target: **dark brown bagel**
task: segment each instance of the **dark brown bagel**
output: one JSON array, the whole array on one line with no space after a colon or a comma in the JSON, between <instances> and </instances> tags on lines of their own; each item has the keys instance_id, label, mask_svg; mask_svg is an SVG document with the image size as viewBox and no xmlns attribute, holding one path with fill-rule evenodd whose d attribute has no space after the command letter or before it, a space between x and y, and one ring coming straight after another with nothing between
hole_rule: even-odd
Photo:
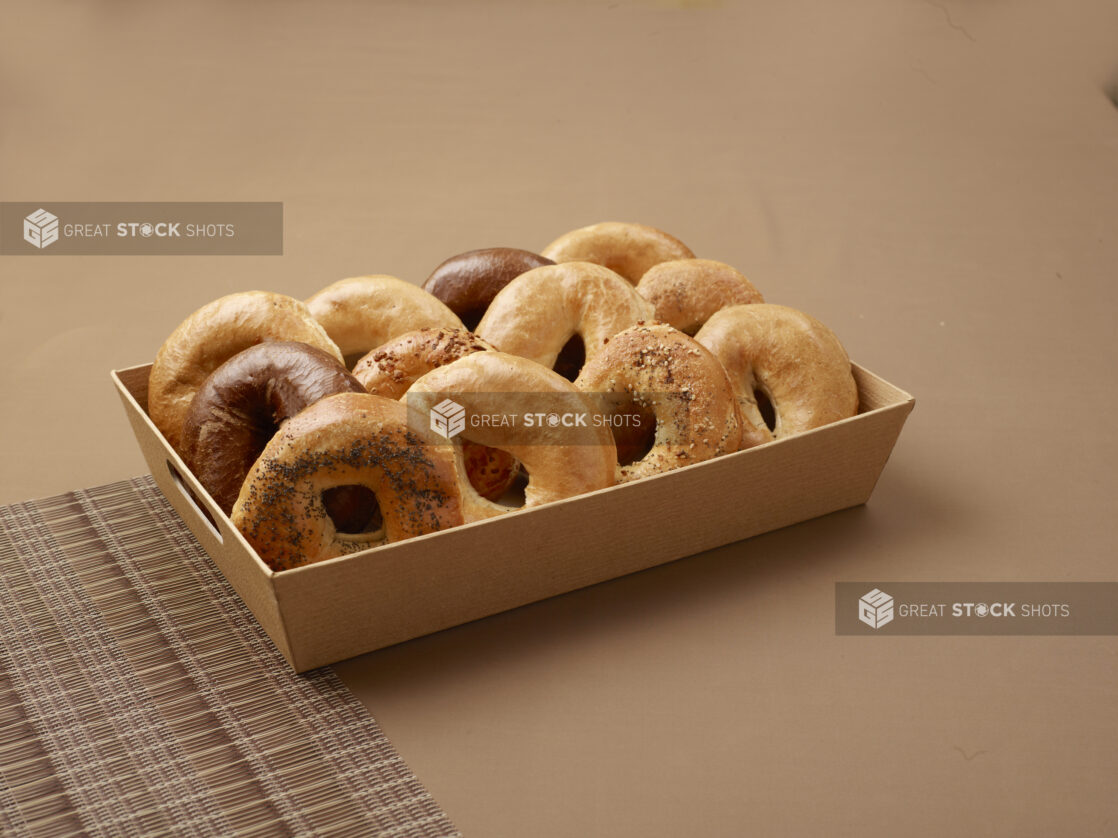
<instances>
[{"instance_id":1,"label":"dark brown bagel","mask_svg":"<svg viewBox=\"0 0 1118 838\"><path fill-rule=\"evenodd\" d=\"M323 351L303 343L284 341L267 341L239 352L211 373L200 387L191 404L183 426L183 457L187 465L226 514L232 510L246 476L256 460L284 421L325 396L347 392L365 393L364 388L337 359ZM339 515L348 516L351 512L339 510Z\"/></svg>"},{"instance_id":2,"label":"dark brown bagel","mask_svg":"<svg viewBox=\"0 0 1118 838\"><path fill-rule=\"evenodd\" d=\"M466 328L473 331L495 295L513 279L526 271L542 266L555 264L552 260L526 250L498 247L470 251L451 257L438 266L423 285L423 289L439 299L461 319Z\"/></svg>"},{"instance_id":3,"label":"dark brown bagel","mask_svg":"<svg viewBox=\"0 0 1118 838\"><path fill-rule=\"evenodd\" d=\"M163 343L154 359L149 378L148 409L150 418L172 447L182 453L182 426L192 400L205 378L221 364L238 352L266 340L298 341L316 346L332 354L341 362L344 355L304 303L285 295L262 291L250 291L227 295L205 305L186 318Z\"/></svg>"}]
</instances>

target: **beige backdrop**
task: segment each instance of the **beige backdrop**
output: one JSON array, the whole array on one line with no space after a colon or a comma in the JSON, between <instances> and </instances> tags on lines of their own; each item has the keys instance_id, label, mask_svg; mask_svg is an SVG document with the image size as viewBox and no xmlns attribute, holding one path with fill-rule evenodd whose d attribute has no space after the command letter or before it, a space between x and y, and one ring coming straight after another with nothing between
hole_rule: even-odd
<instances>
[{"instance_id":1,"label":"beige backdrop","mask_svg":"<svg viewBox=\"0 0 1118 838\"><path fill-rule=\"evenodd\" d=\"M1114 580L1118 457L1114 435L1118 237L1118 111L1105 93L1118 82L1118 4L1111 2L717 2L505 3L190 4L3 2L0 31L0 200L284 201L287 232L283 257L0 257L0 503L131 477L144 469L108 379L108 369L148 361L177 322L208 300L231 291L262 287L303 297L341 276L384 271L419 283L447 255L492 244L538 248L564 230L602 219L641 220L675 233L701 255L738 265L771 300L803 308L832 325L856 360L918 396L918 405L870 505L397 647L338 667L466 836L897 835L1112 835L1118 832L1115 638L835 638L832 591L835 580Z\"/></svg>"}]
</instances>

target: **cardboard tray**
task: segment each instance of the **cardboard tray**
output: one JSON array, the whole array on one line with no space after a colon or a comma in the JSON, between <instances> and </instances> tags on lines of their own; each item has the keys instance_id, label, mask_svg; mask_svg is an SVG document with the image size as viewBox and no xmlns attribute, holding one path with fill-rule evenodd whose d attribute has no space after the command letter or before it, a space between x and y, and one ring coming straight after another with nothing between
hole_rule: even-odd
<instances>
[{"instance_id":1,"label":"cardboard tray","mask_svg":"<svg viewBox=\"0 0 1118 838\"><path fill-rule=\"evenodd\" d=\"M913 397L861 367L853 365L862 405L857 416L799 435L639 481L278 573L267 567L204 490L147 416L149 364L111 372L145 459L159 487L295 670L301 672L868 501L914 402Z\"/></svg>"}]
</instances>

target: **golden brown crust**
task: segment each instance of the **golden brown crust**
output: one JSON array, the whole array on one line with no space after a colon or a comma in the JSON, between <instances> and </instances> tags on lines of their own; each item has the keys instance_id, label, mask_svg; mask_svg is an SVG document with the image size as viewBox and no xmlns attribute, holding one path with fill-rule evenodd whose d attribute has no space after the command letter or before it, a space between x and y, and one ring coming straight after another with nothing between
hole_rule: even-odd
<instances>
[{"instance_id":1,"label":"golden brown crust","mask_svg":"<svg viewBox=\"0 0 1118 838\"><path fill-rule=\"evenodd\" d=\"M732 388L725 372L716 358L696 341L668 325L659 323L638 325L614 336L603 353L585 367L574 385L588 393L628 394L639 407L650 409L656 418L655 438L650 451L641 460L618 467L618 482L625 482L705 460L739 449L741 440L741 419Z\"/></svg>"},{"instance_id":2,"label":"golden brown crust","mask_svg":"<svg viewBox=\"0 0 1118 838\"><path fill-rule=\"evenodd\" d=\"M290 419L269 443L247 477L231 515L234 524L272 570L278 571L463 524L461 493L451 451L407 427L407 411L401 403L369 394L349 393L325 397ZM325 509L323 492L338 486L361 485L375 493L383 521L383 530L355 535L339 534Z\"/></svg>"},{"instance_id":3,"label":"golden brown crust","mask_svg":"<svg viewBox=\"0 0 1118 838\"><path fill-rule=\"evenodd\" d=\"M459 329L437 328L411 331L396 337L368 353L354 367L353 374L368 392L393 399L400 399L418 378L436 368L452 362L468 354L479 351L492 351L495 347L470 332Z\"/></svg>"},{"instance_id":4,"label":"golden brown crust","mask_svg":"<svg viewBox=\"0 0 1118 838\"><path fill-rule=\"evenodd\" d=\"M847 353L835 334L825 325L813 317L795 309L774 304L755 304L726 308L713 315L696 336L696 340L708 348L722 362L730 377L743 413L757 429L757 433L745 446L798 433L855 415L858 408L858 394ZM776 423L771 434L764 423L755 394L759 390L772 404Z\"/></svg>"},{"instance_id":5,"label":"golden brown crust","mask_svg":"<svg viewBox=\"0 0 1118 838\"><path fill-rule=\"evenodd\" d=\"M577 334L583 341L587 363L596 356L614 334L652 316L652 306L624 279L609 269L589 262L569 262L534 269L519 276L497 294L478 327L477 334L503 352L527 358L549 368L554 366L561 350L570 338Z\"/></svg>"},{"instance_id":6,"label":"golden brown crust","mask_svg":"<svg viewBox=\"0 0 1118 838\"><path fill-rule=\"evenodd\" d=\"M636 286L639 293L655 306L655 318L691 336L717 311L730 306L765 302L762 295L745 276L728 264L709 259L683 259L663 262L649 269Z\"/></svg>"},{"instance_id":7,"label":"golden brown crust","mask_svg":"<svg viewBox=\"0 0 1118 838\"><path fill-rule=\"evenodd\" d=\"M174 449L180 450L182 425L195 393L210 373L238 352L266 340L285 340L305 343L324 351L341 361L341 352L302 302L284 295L260 291L250 291L228 295L208 303L184 320L170 335L157 353L150 373L148 411L152 420Z\"/></svg>"},{"instance_id":8,"label":"golden brown crust","mask_svg":"<svg viewBox=\"0 0 1118 838\"><path fill-rule=\"evenodd\" d=\"M450 363L473 352L494 351L494 347L471 333L456 329L421 329L401 335L369 353L355 365L354 374L368 392L394 399L400 399L417 379L434 369ZM515 480L519 465L511 455L466 442L462 453L469 484L488 500L498 500Z\"/></svg>"},{"instance_id":9,"label":"golden brown crust","mask_svg":"<svg viewBox=\"0 0 1118 838\"><path fill-rule=\"evenodd\" d=\"M500 415L522 416L542 409L539 405L572 404L588 415L596 411L595 404L560 375L527 359L500 352L478 352L436 369L417 380L404 398L415 425L427 422L432 407L448 397L466 409L467 416ZM607 427L589 424L577 434L577 444L568 430L543 427L531 433L531 444L523 444L527 437L496 425L478 426L468 421L465 429L456 438L503 450L522 462L530 478L524 495L527 508L613 485L616 456L612 435ZM462 480L466 520L480 520L509 510L482 498ZM463 469L459 445L454 446L458 468Z\"/></svg>"},{"instance_id":10,"label":"golden brown crust","mask_svg":"<svg viewBox=\"0 0 1118 838\"><path fill-rule=\"evenodd\" d=\"M388 275L372 275L338 280L307 299L307 306L347 358L364 354L403 333L422 328L464 328L458 317L434 296L412 284Z\"/></svg>"},{"instance_id":11,"label":"golden brown crust","mask_svg":"<svg viewBox=\"0 0 1118 838\"><path fill-rule=\"evenodd\" d=\"M558 238L541 251L541 255L558 263L577 261L591 262L608 267L635 285L648 269L664 261L693 258L694 254L687 246L673 236L650 226L628 222L603 222L571 231Z\"/></svg>"}]
</instances>

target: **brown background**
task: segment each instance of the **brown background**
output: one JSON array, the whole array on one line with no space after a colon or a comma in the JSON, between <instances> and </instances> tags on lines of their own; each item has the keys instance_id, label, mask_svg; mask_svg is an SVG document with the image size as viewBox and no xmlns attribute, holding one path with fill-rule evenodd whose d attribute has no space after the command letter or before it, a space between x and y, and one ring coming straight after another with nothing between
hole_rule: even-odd
<instances>
[{"instance_id":1,"label":"brown background","mask_svg":"<svg viewBox=\"0 0 1118 838\"><path fill-rule=\"evenodd\" d=\"M1118 80L1118 4L1102 3L861 1L850 3L443 3L198 5L3 3L0 33L0 187L2 200L283 200L287 229L284 257L0 257L0 310L0 503L131 477L144 469L106 372L145 361L185 315L223 293L261 287L303 297L341 276L382 271L420 282L446 255L496 243L537 249L564 230L602 219L641 220L675 233L701 255L738 265L772 301L801 307L832 325L857 361L917 395L918 406L869 505L368 656L338 668L467 836L831 834L1113 835L1118 832L1115 638L835 637L833 599L835 580L1114 580L1118 457L1114 435L1118 237L1118 112L1106 93Z\"/></svg>"}]
</instances>

